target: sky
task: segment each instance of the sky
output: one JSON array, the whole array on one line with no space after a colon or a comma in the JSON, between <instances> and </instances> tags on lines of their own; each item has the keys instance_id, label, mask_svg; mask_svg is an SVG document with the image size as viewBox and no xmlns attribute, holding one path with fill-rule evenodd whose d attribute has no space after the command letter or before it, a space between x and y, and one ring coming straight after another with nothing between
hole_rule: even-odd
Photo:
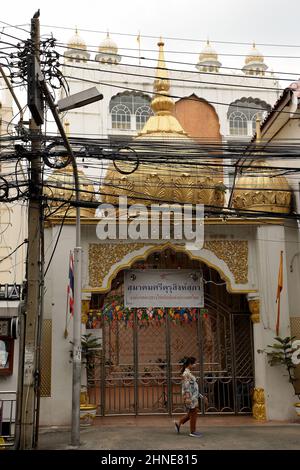
<instances>
[{"instance_id":1,"label":"sky","mask_svg":"<svg viewBox=\"0 0 300 470\"><path fill-rule=\"evenodd\" d=\"M191 65L182 65L181 68L192 69L205 40L209 38L218 52L228 54L241 54L241 57L218 57L224 66L241 67L244 62L244 56L250 49L249 45L218 44L213 41L235 41L233 42L284 44L298 47L278 47L257 46L264 55L299 56L297 59L279 58L265 58L267 65L275 71L294 72L293 81L300 76L300 41L299 28L300 0L291 0L286 4L281 0L165 0L113 0L103 1L96 0L72 1L52 0L48 2L37 0L17 0L5 3L1 10L1 20L14 25L24 25L25 30L29 28L30 18L39 7L41 11L42 34L48 34L52 31L55 37L65 43L72 34L71 30L57 29L42 26L49 25L73 28L77 26L87 44L97 46L105 36L107 29L120 48L120 53L134 56L138 55L136 38L140 30L141 37L141 49L152 49L156 52L142 52L143 56L156 59L157 38L162 36L165 40L166 59L190 63ZM5 27L4 32L24 38L25 33L12 28ZM84 29L95 30L100 33L87 33ZM177 50L180 54L170 53ZM145 38L145 36L155 36L152 38ZM172 37L180 40L166 39ZM187 41L183 39L192 39L195 41ZM7 25L0 23L2 27Z\"/></svg>"}]
</instances>

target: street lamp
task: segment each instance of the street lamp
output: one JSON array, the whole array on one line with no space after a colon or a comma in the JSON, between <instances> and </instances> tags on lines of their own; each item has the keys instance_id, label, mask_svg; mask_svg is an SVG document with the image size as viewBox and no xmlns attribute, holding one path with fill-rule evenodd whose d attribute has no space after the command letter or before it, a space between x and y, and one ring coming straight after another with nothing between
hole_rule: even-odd
<instances>
[{"instance_id":1,"label":"street lamp","mask_svg":"<svg viewBox=\"0 0 300 470\"><path fill-rule=\"evenodd\" d=\"M62 112L81 107L103 99L103 95L98 91L97 87L93 87L83 91L66 97L62 99L57 102L57 107L59 112Z\"/></svg>"},{"instance_id":2,"label":"street lamp","mask_svg":"<svg viewBox=\"0 0 300 470\"><path fill-rule=\"evenodd\" d=\"M71 437L71 445L76 446L80 446L80 402L81 380L81 276L82 254L81 241L80 218L80 211L79 184L78 169L75 157L64 128L59 116L58 111L60 112L80 107L103 99L103 95L99 93L96 87L84 91L70 96L59 101L56 106L54 102L44 79L42 77L40 84L64 143L66 149L71 159L73 169L75 189L76 215L76 237L74 253L74 306L73 329L73 371L72 394L72 414Z\"/></svg>"}]
</instances>

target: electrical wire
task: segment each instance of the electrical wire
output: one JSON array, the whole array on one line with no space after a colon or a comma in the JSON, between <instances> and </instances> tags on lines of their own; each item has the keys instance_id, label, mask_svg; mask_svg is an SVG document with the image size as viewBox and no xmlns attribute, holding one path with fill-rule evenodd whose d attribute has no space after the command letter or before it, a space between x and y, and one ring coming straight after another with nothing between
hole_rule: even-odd
<instances>
[{"instance_id":1,"label":"electrical wire","mask_svg":"<svg viewBox=\"0 0 300 470\"><path fill-rule=\"evenodd\" d=\"M63 76L67 79L79 81L86 83L91 83L95 84L123 90L131 91L140 93L145 94L145 90L138 88L130 87L122 85L117 85L110 83L88 79L83 78L74 76L65 75ZM185 99L185 100L199 102L199 98L187 97L183 97L178 95L170 94L164 94L164 96L167 97L180 100ZM210 105L211 104L223 106L229 106L234 103L227 103L209 100ZM290 114L290 111L279 111L272 109L272 113ZM253 106L247 106L247 109L257 110L258 111L262 111L262 108ZM161 96L160 92L151 91L153 95ZM234 104L234 108L240 108L244 109L244 106Z\"/></svg>"},{"instance_id":2,"label":"electrical wire","mask_svg":"<svg viewBox=\"0 0 300 470\"><path fill-rule=\"evenodd\" d=\"M19 248L25 244L29 243L28 242L28 239L25 239L22 243L17 246L10 254L5 257L1 259L0 258L0 263L4 261L13 255Z\"/></svg>"},{"instance_id":3,"label":"electrical wire","mask_svg":"<svg viewBox=\"0 0 300 470\"><path fill-rule=\"evenodd\" d=\"M201 85L213 85L217 87L245 88L264 90L281 91L282 93L282 88L270 87L251 85L228 83L224 82L220 83L210 81L202 80L195 80L183 78L168 77L170 82L174 82L191 83ZM102 73L117 74L117 75L128 76L151 79L155 80L157 78L152 75L141 74L125 71L127 72L117 71L119 70L100 68L96 69L91 67L86 67L80 66L64 63L62 67L67 67L75 69L91 71ZM163 69L158 67L157 70Z\"/></svg>"},{"instance_id":4,"label":"electrical wire","mask_svg":"<svg viewBox=\"0 0 300 470\"><path fill-rule=\"evenodd\" d=\"M59 239L61 235L62 229L64 225L68 211L69 211L70 206L70 204L66 210L61 222L59 230L54 247L53 249L46 268L44 272L44 276L45 278L49 269L53 258L58 244Z\"/></svg>"},{"instance_id":5,"label":"electrical wire","mask_svg":"<svg viewBox=\"0 0 300 470\"><path fill-rule=\"evenodd\" d=\"M163 40L172 40L176 41L185 42L207 43L207 38L205 39L186 38L165 36ZM246 45L253 46L253 42L230 41L218 40L210 40L211 43L219 44L238 45ZM300 48L300 45L291 44L261 43L255 42L256 46L273 47L283 47ZM61 26L55 25L48 25L42 24L41 27L58 29L69 30L74 31L74 28L70 27ZM110 34L115 35L131 37L137 38L138 34L117 32L110 32ZM84 32L93 33L97 33L106 35L108 31L95 30L80 28L80 31ZM158 37L155 35L144 35L144 34L139 37L144 38L158 40Z\"/></svg>"},{"instance_id":6,"label":"electrical wire","mask_svg":"<svg viewBox=\"0 0 300 470\"><path fill-rule=\"evenodd\" d=\"M264 55L265 58L290 59L299 59L300 56L277 55ZM227 53L217 52L218 56L233 57L241 57L245 58L247 54ZM184 54L200 55L196 52L182 51L174 51L165 49L164 52L167 53L179 54L186 55ZM155 60L148 57L131 56L127 55L122 55L125 57L129 57L138 59L149 60ZM126 50L139 51L139 48L133 48L125 47L127 48L117 47L121 50ZM144 48L140 51L151 52L157 52L157 49L146 49ZM68 47L68 43L58 43L65 48ZM97 46L93 45L88 45L87 47L97 48ZM97 52L94 50L88 50L92 52ZM78 48L76 49L80 51L83 49ZM191 65L196 65L194 64L188 64Z\"/></svg>"},{"instance_id":7,"label":"electrical wire","mask_svg":"<svg viewBox=\"0 0 300 470\"><path fill-rule=\"evenodd\" d=\"M6 24L6 27L14 28L27 33L30 34L30 31L23 28L20 26L25 26L28 24L22 25L12 25L8 23L3 21L4 20L0 20L0 23L4 24L5 26Z\"/></svg>"}]
</instances>

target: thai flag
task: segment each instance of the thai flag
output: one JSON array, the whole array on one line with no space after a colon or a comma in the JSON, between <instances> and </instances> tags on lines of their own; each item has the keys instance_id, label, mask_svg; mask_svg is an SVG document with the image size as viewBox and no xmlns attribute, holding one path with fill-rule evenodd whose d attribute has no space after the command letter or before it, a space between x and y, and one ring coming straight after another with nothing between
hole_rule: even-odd
<instances>
[{"instance_id":1,"label":"thai flag","mask_svg":"<svg viewBox=\"0 0 300 470\"><path fill-rule=\"evenodd\" d=\"M70 251L69 268L69 280L68 289L67 294L68 292L69 306L69 311L72 316L73 316L74 312L74 260L72 251Z\"/></svg>"}]
</instances>

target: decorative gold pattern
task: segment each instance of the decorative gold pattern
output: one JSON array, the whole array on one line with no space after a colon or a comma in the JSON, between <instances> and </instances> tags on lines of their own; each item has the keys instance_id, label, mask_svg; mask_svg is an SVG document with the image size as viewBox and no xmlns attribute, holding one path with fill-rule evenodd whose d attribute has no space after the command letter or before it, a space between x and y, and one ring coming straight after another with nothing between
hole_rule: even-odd
<instances>
[{"instance_id":1,"label":"decorative gold pattern","mask_svg":"<svg viewBox=\"0 0 300 470\"><path fill-rule=\"evenodd\" d=\"M260 303L259 299L249 299L248 304L249 304L249 308L251 313L251 317L250 317L253 323L259 323L260 321Z\"/></svg>"},{"instance_id":2,"label":"decorative gold pattern","mask_svg":"<svg viewBox=\"0 0 300 470\"><path fill-rule=\"evenodd\" d=\"M70 164L66 168L54 170L50 177L48 179L44 191L44 195L47 196L64 200L75 199L73 168ZM94 188L92 184L84 174L82 170L78 170L79 177L80 199L88 202L95 201L95 197ZM51 212L56 209L57 209L53 215L53 217L60 217L64 215L66 210L66 205L62 206L61 200L55 201L56 200L50 202ZM81 217L93 217L96 211L92 208L81 208ZM70 207L67 213L68 217L75 217L76 213L76 207Z\"/></svg>"},{"instance_id":3,"label":"decorative gold pattern","mask_svg":"<svg viewBox=\"0 0 300 470\"><path fill-rule=\"evenodd\" d=\"M264 389L262 388L255 388L253 394L253 404L252 409L253 417L258 420L261 421L265 421L266 419L266 413L265 400Z\"/></svg>"},{"instance_id":4,"label":"decorative gold pattern","mask_svg":"<svg viewBox=\"0 0 300 470\"><path fill-rule=\"evenodd\" d=\"M238 178L236 186L238 189L234 190L233 199L234 208L258 211L264 211L280 213L289 213L291 208L291 189L285 177L281 176L273 176L275 171L271 171L266 167L266 163L261 160L253 164L251 168L247 171L247 175Z\"/></svg>"},{"instance_id":5,"label":"decorative gold pattern","mask_svg":"<svg viewBox=\"0 0 300 470\"><path fill-rule=\"evenodd\" d=\"M111 267L116 263L124 258L128 254L137 250L141 249L146 244L140 243L135 243L131 244L89 244L89 283L91 287L98 287L101 285L104 278L108 273Z\"/></svg>"},{"instance_id":6,"label":"decorative gold pattern","mask_svg":"<svg viewBox=\"0 0 300 470\"><path fill-rule=\"evenodd\" d=\"M52 319L44 319L43 322L42 329L41 352L41 397L51 397L51 370L52 354Z\"/></svg>"},{"instance_id":7,"label":"decorative gold pattern","mask_svg":"<svg viewBox=\"0 0 300 470\"><path fill-rule=\"evenodd\" d=\"M89 300L82 300L81 318L81 322L82 324L86 324L88 320L88 314L89 310L90 302Z\"/></svg>"},{"instance_id":8,"label":"decorative gold pattern","mask_svg":"<svg viewBox=\"0 0 300 470\"><path fill-rule=\"evenodd\" d=\"M222 180L220 176L212 177L204 177L194 169L177 176L168 165L161 164L158 168L143 163L132 175L125 177L121 177L111 168L109 169L102 189L104 193L102 200L106 203L117 204L119 196L128 196L128 204L136 204L141 203L148 205L157 202L161 203L164 201L168 202L173 201L177 203L202 204L222 206L224 202L224 192L219 190L222 184ZM146 196L145 200L140 198Z\"/></svg>"},{"instance_id":9,"label":"decorative gold pattern","mask_svg":"<svg viewBox=\"0 0 300 470\"><path fill-rule=\"evenodd\" d=\"M120 261L128 254L141 249L146 246L155 250L159 250L167 246L173 246L169 243L162 246L152 245L149 243L134 243L132 244L89 244L89 285L93 288L101 287L103 280L114 264ZM224 261L233 275L236 283L241 284L247 283L248 275L248 242L237 240L231 241L225 240L217 241L205 241L203 248L212 252L220 259ZM173 249L185 250L184 246L174 245ZM148 251L144 256L140 256L141 259L148 256Z\"/></svg>"},{"instance_id":10,"label":"decorative gold pattern","mask_svg":"<svg viewBox=\"0 0 300 470\"><path fill-rule=\"evenodd\" d=\"M189 173L183 173L180 177L175 180L174 199L175 202L179 202L184 200L191 201L193 200L194 196L193 182L191 177Z\"/></svg>"},{"instance_id":11,"label":"decorative gold pattern","mask_svg":"<svg viewBox=\"0 0 300 470\"><path fill-rule=\"evenodd\" d=\"M148 176L145 181L145 194L152 199L158 198L159 199L164 199L166 195L166 191L165 189L163 180L159 177L157 173L153 173Z\"/></svg>"},{"instance_id":12,"label":"decorative gold pattern","mask_svg":"<svg viewBox=\"0 0 300 470\"><path fill-rule=\"evenodd\" d=\"M248 242L239 240L220 240L216 241L206 241L204 244L204 248L209 250L213 252L217 257L225 262L232 273L237 284L246 284L248 281Z\"/></svg>"}]
</instances>

